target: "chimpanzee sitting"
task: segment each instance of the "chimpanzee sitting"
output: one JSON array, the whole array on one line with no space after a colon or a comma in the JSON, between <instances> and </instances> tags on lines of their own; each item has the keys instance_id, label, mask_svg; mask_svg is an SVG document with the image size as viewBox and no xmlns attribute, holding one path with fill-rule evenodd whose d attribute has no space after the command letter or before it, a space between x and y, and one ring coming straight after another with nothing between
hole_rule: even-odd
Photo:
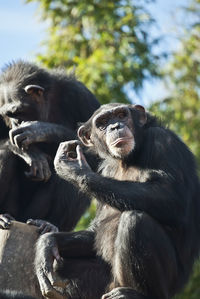
<instances>
[{"instance_id":1,"label":"chimpanzee sitting","mask_svg":"<svg viewBox=\"0 0 200 299\"><path fill-rule=\"evenodd\" d=\"M57 283L52 268L53 259L59 260L64 257L63 267L61 273L68 281L66 288L66 298L94 299L99 298L103 295L103 299L117 299L126 298L169 299L182 288L187 281L194 262L198 255L200 246L200 187L193 155L182 141L172 132L160 124L156 118L145 112L144 107L137 105L109 104L100 107L84 125L79 128L78 135L84 145L92 148L104 160L99 170L99 174L93 172L87 163L78 141L71 141L60 144L55 160L55 167L58 174L63 178L72 183L82 192L97 199L98 203L97 215L88 230L71 233L49 233L40 237L37 248L35 265L42 292L46 294L56 296L56 291L54 287Z\"/></svg>"},{"instance_id":2,"label":"chimpanzee sitting","mask_svg":"<svg viewBox=\"0 0 200 299\"><path fill-rule=\"evenodd\" d=\"M19 221L25 221L30 218L40 218L51 222L63 230L71 230L75 225L89 204L89 199L77 192L72 185L56 176L53 165L53 161L58 144L62 141L76 138L77 123L86 121L100 105L93 94L80 82L72 75L66 75L62 70L55 70L49 71L27 62L19 61L8 65L0 75L0 191L0 214L0 228L9 228L11 218L8 214L13 216ZM42 233L52 229L52 225L46 226L45 222L36 220L28 222L40 226Z\"/></svg>"}]
</instances>

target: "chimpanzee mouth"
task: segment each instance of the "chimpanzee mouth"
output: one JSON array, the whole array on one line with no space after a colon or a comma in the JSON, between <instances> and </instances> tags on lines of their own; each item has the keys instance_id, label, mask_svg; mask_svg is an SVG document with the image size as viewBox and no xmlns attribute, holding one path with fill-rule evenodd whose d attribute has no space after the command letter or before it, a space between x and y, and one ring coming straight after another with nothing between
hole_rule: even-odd
<instances>
[{"instance_id":1,"label":"chimpanzee mouth","mask_svg":"<svg viewBox=\"0 0 200 299\"><path fill-rule=\"evenodd\" d=\"M118 138L110 144L112 145L110 146L120 146L120 145L128 142L133 139L131 138L133 137L120 137L122 138Z\"/></svg>"}]
</instances>

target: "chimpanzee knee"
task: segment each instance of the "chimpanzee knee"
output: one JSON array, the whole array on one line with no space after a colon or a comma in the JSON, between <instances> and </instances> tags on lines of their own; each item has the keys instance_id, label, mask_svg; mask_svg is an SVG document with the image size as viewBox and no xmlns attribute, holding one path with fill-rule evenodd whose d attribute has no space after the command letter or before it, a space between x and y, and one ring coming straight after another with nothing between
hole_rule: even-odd
<instances>
[{"instance_id":1,"label":"chimpanzee knee","mask_svg":"<svg viewBox=\"0 0 200 299\"><path fill-rule=\"evenodd\" d=\"M144 212L134 211L122 212L118 229L117 237L115 241L115 256L113 260L113 275L116 286L124 286L131 287L135 290L144 294L152 296L154 298L168 298L173 294L169 294L169 290L172 289L172 285L177 278L177 270L176 255L169 238L161 226L151 217Z\"/></svg>"}]
</instances>

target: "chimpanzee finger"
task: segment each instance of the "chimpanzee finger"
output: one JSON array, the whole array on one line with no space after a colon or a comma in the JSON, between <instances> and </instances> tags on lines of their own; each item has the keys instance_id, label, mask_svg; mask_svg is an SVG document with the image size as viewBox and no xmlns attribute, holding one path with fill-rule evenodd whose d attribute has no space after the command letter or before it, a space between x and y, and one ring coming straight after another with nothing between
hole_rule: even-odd
<instances>
[{"instance_id":1,"label":"chimpanzee finger","mask_svg":"<svg viewBox=\"0 0 200 299\"><path fill-rule=\"evenodd\" d=\"M62 263L63 259L60 255L58 249L58 247L57 246L53 246L52 251L53 256L59 264L61 261Z\"/></svg>"},{"instance_id":2,"label":"chimpanzee finger","mask_svg":"<svg viewBox=\"0 0 200 299\"><path fill-rule=\"evenodd\" d=\"M16 135L14 136L13 140L14 146L15 144L18 148L22 148L23 141L27 138L27 134L23 133L22 134ZM24 148L26 148L25 146Z\"/></svg>"},{"instance_id":3,"label":"chimpanzee finger","mask_svg":"<svg viewBox=\"0 0 200 299\"><path fill-rule=\"evenodd\" d=\"M27 224L32 225L36 225L35 222L36 221L32 219L28 219L26 222Z\"/></svg>"},{"instance_id":4,"label":"chimpanzee finger","mask_svg":"<svg viewBox=\"0 0 200 299\"><path fill-rule=\"evenodd\" d=\"M43 164L40 160L37 164L37 166L36 179L43 181L44 180L43 165Z\"/></svg>"},{"instance_id":5,"label":"chimpanzee finger","mask_svg":"<svg viewBox=\"0 0 200 299\"><path fill-rule=\"evenodd\" d=\"M35 219L37 220L28 219L26 223L29 225L32 225L38 227L38 230L39 234L44 234L44 232L43 232L46 227L47 227L46 222L41 224L40 220Z\"/></svg>"},{"instance_id":6,"label":"chimpanzee finger","mask_svg":"<svg viewBox=\"0 0 200 299\"><path fill-rule=\"evenodd\" d=\"M60 145L58 149L58 151L61 155L61 153L65 154L66 157L68 158L68 157L73 159L76 158L76 148L78 144L79 146L80 142L81 141L75 140L71 140L73 141L69 141L60 143Z\"/></svg>"},{"instance_id":7,"label":"chimpanzee finger","mask_svg":"<svg viewBox=\"0 0 200 299\"><path fill-rule=\"evenodd\" d=\"M116 297L114 297L115 295L111 292L113 291L110 292L105 294L100 298L103 299L111 299Z\"/></svg>"},{"instance_id":8,"label":"chimpanzee finger","mask_svg":"<svg viewBox=\"0 0 200 299\"><path fill-rule=\"evenodd\" d=\"M7 218L9 220L15 220L15 218L9 214L5 213L4 215L3 213L3 216ZM2 214L0 214L1 217Z\"/></svg>"},{"instance_id":9,"label":"chimpanzee finger","mask_svg":"<svg viewBox=\"0 0 200 299\"><path fill-rule=\"evenodd\" d=\"M51 175L51 173L48 162L46 161L48 160L44 160L43 163L43 169L44 181L46 182L50 179Z\"/></svg>"},{"instance_id":10,"label":"chimpanzee finger","mask_svg":"<svg viewBox=\"0 0 200 299\"><path fill-rule=\"evenodd\" d=\"M81 168L84 166L88 167L89 168L91 167L89 166L85 157L82 150L80 145L78 145L76 149L77 155L77 159Z\"/></svg>"},{"instance_id":11,"label":"chimpanzee finger","mask_svg":"<svg viewBox=\"0 0 200 299\"><path fill-rule=\"evenodd\" d=\"M32 178L36 176L37 168L37 166L35 162L33 161L30 167L30 171L26 171L25 174L28 178Z\"/></svg>"},{"instance_id":12,"label":"chimpanzee finger","mask_svg":"<svg viewBox=\"0 0 200 299\"><path fill-rule=\"evenodd\" d=\"M51 228L50 225L46 224L42 224L39 229L39 233L42 235L48 232L51 232Z\"/></svg>"},{"instance_id":13,"label":"chimpanzee finger","mask_svg":"<svg viewBox=\"0 0 200 299\"><path fill-rule=\"evenodd\" d=\"M29 225L32 225L37 227L40 228L41 226L41 221L37 219L32 220L34 219L29 219L25 222Z\"/></svg>"},{"instance_id":14,"label":"chimpanzee finger","mask_svg":"<svg viewBox=\"0 0 200 299\"><path fill-rule=\"evenodd\" d=\"M39 232L41 236L42 235L48 232L57 232L59 231L57 227L47 222L43 223L39 228Z\"/></svg>"},{"instance_id":15,"label":"chimpanzee finger","mask_svg":"<svg viewBox=\"0 0 200 299\"><path fill-rule=\"evenodd\" d=\"M3 223L4 221L5 227L9 227L11 223L11 218L6 216L9 214L0 214L0 219Z\"/></svg>"},{"instance_id":16,"label":"chimpanzee finger","mask_svg":"<svg viewBox=\"0 0 200 299\"><path fill-rule=\"evenodd\" d=\"M51 265L45 264L42 271L40 271L39 277L41 278L42 275L42 279L40 280L44 285L45 292L48 293L48 296L52 294L51 293L54 289L53 290L52 286L56 286L63 287L67 284L62 282L60 277L53 271L53 267L51 263ZM61 258L59 255L59 260L60 262Z\"/></svg>"},{"instance_id":17,"label":"chimpanzee finger","mask_svg":"<svg viewBox=\"0 0 200 299\"><path fill-rule=\"evenodd\" d=\"M15 135L19 135L21 133L21 129L19 128L17 129L11 129L9 132L9 138L13 146L14 144L15 146L14 139Z\"/></svg>"},{"instance_id":18,"label":"chimpanzee finger","mask_svg":"<svg viewBox=\"0 0 200 299\"><path fill-rule=\"evenodd\" d=\"M3 219L0 219L0 228L2 229L6 229L10 228L10 224L8 224L8 223L3 221Z\"/></svg>"},{"instance_id":19,"label":"chimpanzee finger","mask_svg":"<svg viewBox=\"0 0 200 299\"><path fill-rule=\"evenodd\" d=\"M28 146L34 142L34 140L32 135L27 135L27 132L26 134L26 138L24 138L21 142L21 147L22 149L26 149L26 150L30 147Z\"/></svg>"},{"instance_id":20,"label":"chimpanzee finger","mask_svg":"<svg viewBox=\"0 0 200 299\"><path fill-rule=\"evenodd\" d=\"M63 299L63 295L61 298L61 294L57 293L57 292L52 286L47 276L42 272L41 272L38 277L39 278L39 282L41 290L43 296L48 298Z\"/></svg>"}]
</instances>

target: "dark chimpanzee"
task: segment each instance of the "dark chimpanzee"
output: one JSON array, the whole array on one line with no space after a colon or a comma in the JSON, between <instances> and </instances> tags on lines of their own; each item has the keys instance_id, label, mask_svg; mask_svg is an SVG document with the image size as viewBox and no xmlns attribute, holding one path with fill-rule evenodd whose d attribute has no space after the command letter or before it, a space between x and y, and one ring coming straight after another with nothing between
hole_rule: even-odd
<instances>
[{"instance_id":1,"label":"dark chimpanzee","mask_svg":"<svg viewBox=\"0 0 200 299\"><path fill-rule=\"evenodd\" d=\"M52 162L55 155L58 144L62 141L76 138L77 122L81 122L86 121L99 106L99 104L95 97L87 88L72 75L67 76L63 71L59 70L48 71L33 64L28 62L18 61L7 66L2 73L0 77L0 191L0 211L2 214L0 218L0 227L5 229L9 227L11 217L7 213L13 216L19 221L25 221L30 218L40 218L51 222L63 230L71 230L75 225L89 203L89 198L78 193L72 185L56 176ZM30 221L30 223L40 226L44 222L40 221ZM46 228L45 224L40 228L44 232L52 227Z\"/></svg>"},{"instance_id":2,"label":"dark chimpanzee","mask_svg":"<svg viewBox=\"0 0 200 299\"><path fill-rule=\"evenodd\" d=\"M145 112L144 107L137 105L110 104L100 107L84 125L79 128L78 135L84 145L92 148L104 160L99 170L99 174L93 172L87 163L78 141L69 141L60 145L55 160L55 167L58 174L66 180L72 183L82 192L97 199L98 203L97 214L89 229L85 231L66 233L48 233L39 238L37 249L35 265L42 292L56 297L56 291L54 286L59 284L54 277L54 273L52 269L53 258L59 261L62 256L64 259L61 273L66 279L66 298L81 298L94 299L98 298L127 299L135 298L168 299L180 290L187 281L194 262L198 255L200 246L200 187L193 155L182 141L171 131L163 126L156 118Z\"/></svg>"}]
</instances>

